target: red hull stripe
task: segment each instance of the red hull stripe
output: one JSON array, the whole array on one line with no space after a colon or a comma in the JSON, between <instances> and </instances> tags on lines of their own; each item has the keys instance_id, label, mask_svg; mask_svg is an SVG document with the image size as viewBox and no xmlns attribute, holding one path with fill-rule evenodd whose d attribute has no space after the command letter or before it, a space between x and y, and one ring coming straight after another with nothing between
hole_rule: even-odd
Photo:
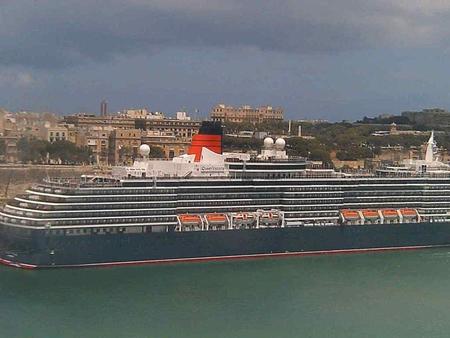
<instances>
[{"instance_id":1,"label":"red hull stripe","mask_svg":"<svg viewBox=\"0 0 450 338\"><path fill-rule=\"evenodd\" d=\"M329 250L317 251L295 252L259 254L226 256L203 257L189 258L165 259L117 262L97 263L70 265L44 266L39 266L21 263L16 263L0 258L0 264L26 269L41 268L70 268L93 267L102 267L128 265L159 264L187 262L217 261L226 260L231 260L254 259L272 257L304 256L308 256L330 254L348 254L353 253L376 252L390 251L411 250L443 247L447 247L450 245L424 245L422 246L414 246L394 247L376 248L354 249Z\"/></svg>"},{"instance_id":2,"label":"red hull stripe","mask_svg":"<svg viewBox=\"0 0 450 338\"><path fill-rule=\"evenodd\" d=\"M331 254L348 254L352 253L375 252L390 251L411 250L441 247L444 246L433 246L417 246L395 247L378 248L356 249L329 250L317 251L295 252L259 254L224 256L201 257L191 258L164 259L123 262L95 263L70 266L61 266L64 267L83 267L106 266L135 265L152 264L174 263L185 262L219 261L226 260L232 260L255 259L274 257L301 256L307 256Z\"/></svg>"},{"instance_id":3,"label":"red hull stripe","mask_svg":"<svg viewBox=\"0 0 450 338\"><path fill-rule=\"evenodd\" d=\"M1 258L0 259L0 264L2 264L8 266L20 268L25 269L31 269L38 268L36 267L38 266L24 263L18 263L14 262Z\"/></svg>"}]
</instances>

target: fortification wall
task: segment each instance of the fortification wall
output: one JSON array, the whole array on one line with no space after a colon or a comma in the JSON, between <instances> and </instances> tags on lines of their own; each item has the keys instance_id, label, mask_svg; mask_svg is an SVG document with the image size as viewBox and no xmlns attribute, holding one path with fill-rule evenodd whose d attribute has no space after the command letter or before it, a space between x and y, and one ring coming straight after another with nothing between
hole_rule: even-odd
<instances>
[{"instance_id":1,"label":"fortification wall","mask_svg":"<svg viewBox=\"0 0 450 338\"><path fill-rule=\"evenodd\" d=\"M0 167L0 200L2 201L13 197L22 192L33 184L41 181L47 177L78 177L84 174L92 174L106 172L97 167L89 166L70 166L48 165L22 165L24 166L13 165L9 166L5 165Z\"/></svg>"}]
</instances>

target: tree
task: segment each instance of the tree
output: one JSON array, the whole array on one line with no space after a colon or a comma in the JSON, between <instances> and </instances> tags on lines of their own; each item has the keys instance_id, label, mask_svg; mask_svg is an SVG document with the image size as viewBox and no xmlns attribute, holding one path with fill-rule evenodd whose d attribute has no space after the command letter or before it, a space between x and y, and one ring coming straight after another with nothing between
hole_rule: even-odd
<instances>
[{"instance_id":1,"label":"tree","mask_svg":"<svg viewBox=\"0 0 450 338\"><path fill-rule=\"evenodd\" d=\"M240 138L236 137L224 136L223 139L223 148L227 150L242 150L246 151L251 150L258 150L262 148L263 142L262 140L253 138Z\"/></svg>"},{"instance_id":2,"label":"tree","mask_svg":"<svg viewBox=\"0 0 450 338\"><path fill-rule=\"evenodd\" d=\"M331 161L329 153L329 148L325 144L321 143L316 139L305 139L296 137L294 138L289 138L287 141L287 150L289 155L300 156L305 157L311 160L320 161L327 164L331 164Z\"/></svg>"},{"instance_id":3,"label":"tree","mask_svg":"<svg viewBox=\"0 0 450 338\"><path fill-rule=\"evenodd\" d=\"M88 163L90 162L91 152L88 147L77 147L74 143L64 140L56 141L52 143L48 143L47 148L48 153L50 159L59 161L64 164L75 164Z\"/></svg>"},{"instance_id":4,"label":"tree","mask_svg":"<svg viewBox=\"0 0 450 338\"><path fill-rule=\"evenodd\" d=\"M160 147L151 145L150 148L150 157L153 158L165 158L165 154L164 150Z\"/></svg>"},{"instance_id":5,"label":"tree","mask_svg":"<svg viewBox=\"0 0 450 338\"><path fill-rule=\"evenodd\" d=\"M123 164L126 164L132 161L134 153L133 149L131 146L127 146L125 145L121 147L120 146L118 154L119 156L119 157L118 161Z\"/></svg>"},{"instance_id":6,"label":"tree","mask_svg":"<svg viewBox=\"0 0 450 338\"><path fill-rule=\"evenodd\" d=\"M28 138L24 137L19 140L17 144L19 160L24 163L47 163L47 157L52 160L60 162L64 164L72 164L89 163L91 152L88 147L77 147L74 143L67 141L56 141L52 143L34 138Z\"/></svg>"},{"instance_id":7,"label":"tree","mask_svg":"<svg viewBox=\"0 0 450 338\"><path fill-rule=\"evenodd\" d=\"M3 157L6 153L6 143L4 139L1 139L0 142L0 155L3 155Z\"/></svg>"},{"instance_id":8,"label":"tree","mask_svg":"<svg viewBox=\"0 0 450 338\"><path fill-rule=\"evenodd\" d=\"M17 143L18 155L19 161L26 163L40 163L44 162L47 154L47 147L49 143L46 141L40 140L33 138L22 137Z\"/></svg>"}]
</instances>

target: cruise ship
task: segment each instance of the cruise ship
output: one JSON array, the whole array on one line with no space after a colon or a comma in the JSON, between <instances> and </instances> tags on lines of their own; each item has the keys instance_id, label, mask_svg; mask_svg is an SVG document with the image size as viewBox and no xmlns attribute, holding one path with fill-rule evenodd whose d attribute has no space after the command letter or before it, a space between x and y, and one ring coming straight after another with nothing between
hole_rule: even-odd
<instances>
[{"instance_id":1,"label":"cruise ship","mask_svg":"<svg viewBox=\"0 0 450 338\"><path fill-rule=\"evenodd\" d=\"M306 158L294 158L287 155L284 139L265 138L262 151L256 156L240 153L226 153L222 151L222 131L219 123L204 122L186 154L167 160L152 159L148 145L140 146L140 156L132 166L114 167L110 175L86 176L72 179L50 178L33 186L4 205L0 213L0 262L7 265L24 268L84 267L167 262L195 261L317 254L426 248L450 245L450 167L436 158L433 132L428 142L425 158L367 173L348 174L329 169L314 168Z\"/></svg>"}]
</instances>

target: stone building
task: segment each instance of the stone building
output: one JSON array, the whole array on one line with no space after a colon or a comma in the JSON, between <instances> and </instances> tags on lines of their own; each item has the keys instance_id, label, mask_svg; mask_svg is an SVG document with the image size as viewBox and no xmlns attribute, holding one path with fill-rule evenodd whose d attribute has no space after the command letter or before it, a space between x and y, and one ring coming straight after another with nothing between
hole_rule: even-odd
<instances>
[{"instance_id":1,"label":"stone building","mask_svg":"<svg viewBox=\"0 0 450 338\"><path fill-rule=\"evenodd\" d=\"M142 131L138 129L130 129L124 130L116 129L112 130L109 136L109 152L108 161L110 165L132 164L133 159L137 156L139 147L141 144L141 135Z\"/></svg>"},{"instance_id":2,"label":"stone building","mask_svg":"<svg viewBox=\"0 0 450 338\"><path fill-rule=\"evenodd\" d=\"M80 114L69 116L64 116L64 123L73 125L77 128L81 128L102 127L102 128L109 127L113 129L130 129L155 130L164 133L168 133L172 132L176 137L190 138L197 133L201 123L200 121L169 119L156 119L134 118L119 116L113 116L101 117L92 115Z\"/></svg>"},{"instance_id":3,"label":"stone building","mask_svg":"<svg viewBox=\"0 0 450 338\"><path fill-rule=\"evenodd\" d=\"M140 109L127 109L122 112L121 116L128 118L137 119L164 119L164 114L159 112L151 112L146 109L147 108L144 108Z\"/></svg>"},{"instance_id":4,"label":"stone building","mask_svg":"<svg viewBox=\"0 0 450 338\"><path fill-rule=\"evenodd\" d=\"M113 130L97 127L92 127L85 135L85 143L89 148L91 152L95 162L100 165L107 165L109 161L109 140L110 134Z\"/></svg>"},{"instance_id":5,"label":"stone building","mask_svg":"<svg viewBox=\"0 0 450 338\"><path fill-rule=\"evenodd\" d=\"M164 152L166 158L171 158L187 153L187 150L191 143L187 138L178 138L172 133L166 133L158 131L153 130L151 131L144 131L142 134L141 144L147 144L151 146L155 146L161 148ZM150 152L150 157L152 155Z\"/></svg>"},{"instance_id":6,"label":"stone building","mask_svg":"<svg viewBox=\"0 0 450 338\"><path fill-rule=\"evenodd\" d=\"M41 128L41 139L45 140L52 143L52 142L59 141L67 141L69 136L67 127L60 125L52 126L47 124L42 127Z\"/></svg>"},{"instance_id":7,"label":"stone building","mask_svg":"<svg viewBox=\"0 0 450 338\"><path fill-rule=\"evenodd\" d=\"M0 161L9 163L16 162L18 159L18 154L17 143L19 138L18 138L17 134L12 133L6 136L0 136L0 142L4 144L1 146L5 148L3 149L2 150L3 155L0 155Z\"/></svg>"},{"instance_id":8,"label":"stone building","mask_svg":"<svg viewBox=\"0 0 450 338\"><path fill-rule=\"evenodd\" d=\"M263 106L256 108L246 105L239 107L228 106L224 104L221 104L214 106L210 113L210 116L213 121L230 122L240 123L245 122L259 123L267 121L276 120L283 120L283 108L275 108L271 106Z\"/></svg>"}]
</instances>

